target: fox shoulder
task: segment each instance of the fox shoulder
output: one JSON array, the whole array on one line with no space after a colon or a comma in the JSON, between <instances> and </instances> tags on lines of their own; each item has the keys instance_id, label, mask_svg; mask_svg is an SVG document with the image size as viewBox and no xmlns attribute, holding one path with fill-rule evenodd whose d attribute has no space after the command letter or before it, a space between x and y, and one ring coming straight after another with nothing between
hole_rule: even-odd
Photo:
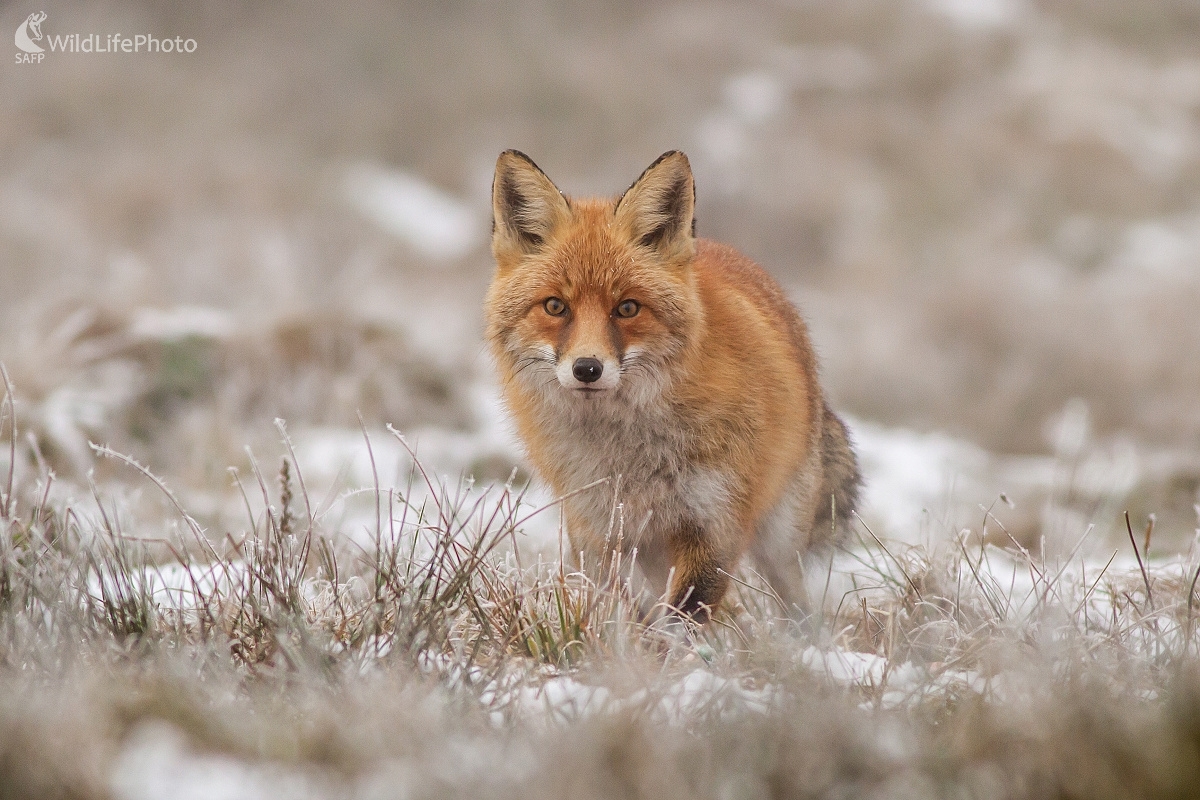
<instances>
[{"instance_id":1,"label":"fox shoulder","mask_svg":"<svg viewBox=\"0 0 1200 800\"><path fill-rule=\"evenodd\" d=\"M744 304L763 316L773 330L786 340L807 379L813 383L817 382L817 364L807 329L797 309L787 297L777 281L760 266L731 246L705 239L697 239L694 265L701 287L701 296L712 302L724 302Z\"/></svg>"}]
</instances>

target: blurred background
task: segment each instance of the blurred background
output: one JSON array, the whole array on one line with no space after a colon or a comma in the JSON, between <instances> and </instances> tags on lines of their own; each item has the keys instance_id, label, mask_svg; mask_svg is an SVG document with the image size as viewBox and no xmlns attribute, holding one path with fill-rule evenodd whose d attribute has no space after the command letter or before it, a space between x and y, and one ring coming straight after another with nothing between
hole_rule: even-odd
<instances>
[{"instance_id":1,"label":"blurred background","mask_svg":"<svg viewBox=\"0 0 1200 800\"><path fill-rule=\"evenodd\" d=\"M41 1L3 5L3 31L44 9L43 33L195 38L194 54L48 53L40 64L7 63L0 84L0 356L18 389L19 469L54 468L59 492L135 478L119 464L95 461L87 442L107 442L168 478L196 514L219 528L231 493L226 466L247 464L246 444L271 465L283 453L273 419L285 418L314 486L364 482L358 414L385 447L384 422L406 431L437 470L502 481L521 460L494 397L481 338L481 301L490 276L488 192L496 154L512 146L530 154L568 194L617 194L663 150L684 149L697 176L699 234L731 243L776 275L811 323L833 404L849 415L869 480L864 516L888 536L913 541L979 527L990 507L996 544L1070 549L1092 522L1098 546L1121 540L1127 508L1140 535L1150 513L1158 519L1152 552L1176 551L1193 541L1200 493L1200 7L1192 0L866 0L766 2L125 3Z\"/></svg>"}]
</instances>

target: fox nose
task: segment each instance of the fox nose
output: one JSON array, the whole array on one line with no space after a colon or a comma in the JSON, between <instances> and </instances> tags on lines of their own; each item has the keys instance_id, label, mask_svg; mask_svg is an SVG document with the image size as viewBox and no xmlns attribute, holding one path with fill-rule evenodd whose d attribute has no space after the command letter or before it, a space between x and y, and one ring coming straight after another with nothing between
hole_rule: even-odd
<instances>
[{"instance_id":1,"label":"fox nose","mask_svg":"<svg viewBox=\"0 0 1200 800\"><path fill-rule=\"evenodd\" d=\"M581 382L586 383L591 383L596 381L601 377L603 370L603 363L596 358L586 357L575 359L572 368L572 372L575 378Z\"/></svg>"}]
</instances>

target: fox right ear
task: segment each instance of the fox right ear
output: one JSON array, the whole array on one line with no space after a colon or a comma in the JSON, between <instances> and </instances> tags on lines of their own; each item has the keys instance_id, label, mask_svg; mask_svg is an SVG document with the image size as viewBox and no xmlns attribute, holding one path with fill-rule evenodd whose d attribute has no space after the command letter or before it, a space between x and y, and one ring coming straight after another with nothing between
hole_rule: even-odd
<instances>
[{"instance_id":1,"label":"fox right ear","mask_svg":"<svg viewBox=\"0 0 1200 800\"><path fill-rule=\"evenodd\" d=\"M655 160L617 201L615 216L618 226L629 240L641 246L655 250L670 261L682 261L694 256L694 215L695 193L693 176L687 156L678 151L668 151Z\"/></svg>"},{"instance_id":2,"label":"fox right ear","mask_svg":"<svg viewBox=\"0 0 1200 800\"><path fill-rule=\"evenodd\" d=\"M556 226L570 214L570 208L566 199L559 190L530 158L517 150L506 150L498 157L492 190L493 216L493 232L492 249L498 263L536 251L542 246Z\"/></svg>"}]
</instances>

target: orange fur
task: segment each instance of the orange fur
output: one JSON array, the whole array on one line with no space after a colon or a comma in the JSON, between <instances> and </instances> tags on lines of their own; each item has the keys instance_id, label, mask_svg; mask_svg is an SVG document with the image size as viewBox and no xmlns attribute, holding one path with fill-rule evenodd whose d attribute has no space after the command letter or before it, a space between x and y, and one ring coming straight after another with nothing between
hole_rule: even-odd
<instances>
[{"instance_id":1,"label":"orange fur","mask_svg":"<svg viewBox=\"0 0 1200 800\"><path fill-rule=\"evenodd\" d=\"M689 164L681 152L664 153L619 199L568 200L526 156L509 150L500 156L493 188L495 276L486 301L487 333L498 368L504 397L536 471L562 496L605 477L609 483L569 497L565 504L570 539L579 557L593 566L606 563L613 547L637 554L635 580L652 595L665 594L677 611L704 620L726 592L727 575L749 551L763 574L795 610L805 606L799 557L831 533L835 522L851 512L860 479L844 426L825 404L806 327L775 281L732 248L693 237L694 188ZM609 527L614 501L622 505L620 539Z\"/></svg>"}]
</instances>

